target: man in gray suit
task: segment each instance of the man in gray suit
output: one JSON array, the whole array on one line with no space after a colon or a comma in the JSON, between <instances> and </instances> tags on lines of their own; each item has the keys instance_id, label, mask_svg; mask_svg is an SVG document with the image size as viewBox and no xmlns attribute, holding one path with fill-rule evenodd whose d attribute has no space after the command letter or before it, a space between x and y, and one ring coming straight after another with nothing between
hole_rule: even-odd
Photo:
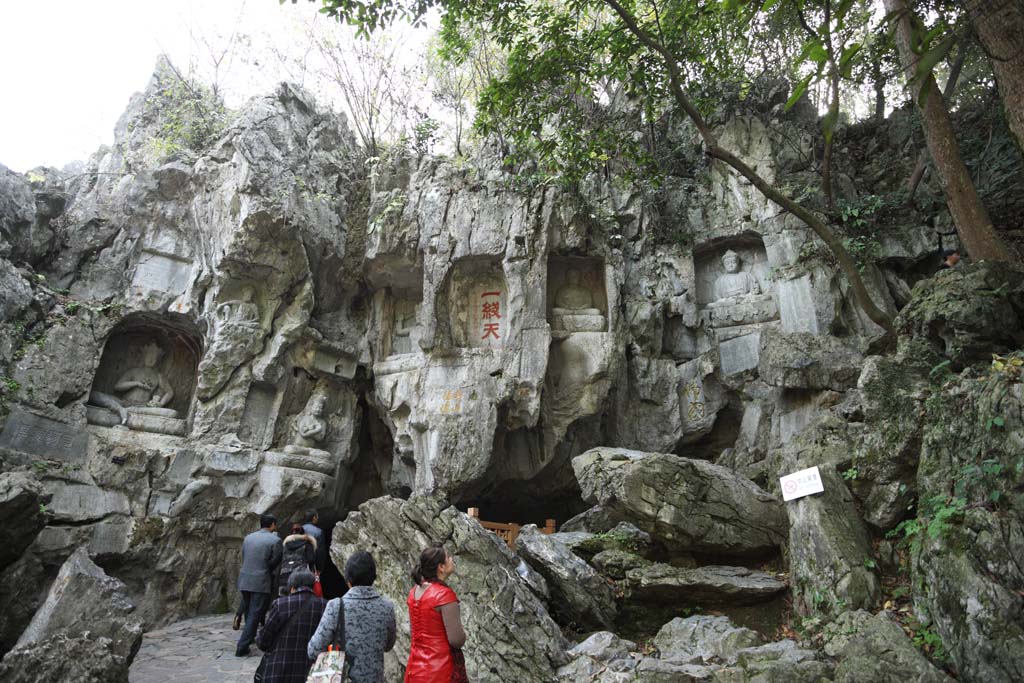
<instances>
[{"instance_id":1,"label":"man in gray suit","mask_svg":"<svg viewBox=\"0 0 1024 683\"><path fill-rule=\"evenodd\" d=\"M235 617L235 626L237 630L242 614L245 614L245 625L236 646L236 656L246 656L250 650L250 646L255 639L257 628L268 608L271 600L273 577L282 558L282 545L277 533L277 520L273 515L265 514L260 517L261 530L246 535L242 545L242 564L238 579L238 588L242 596L241 602Z\"/></svg>"}]
</instances>

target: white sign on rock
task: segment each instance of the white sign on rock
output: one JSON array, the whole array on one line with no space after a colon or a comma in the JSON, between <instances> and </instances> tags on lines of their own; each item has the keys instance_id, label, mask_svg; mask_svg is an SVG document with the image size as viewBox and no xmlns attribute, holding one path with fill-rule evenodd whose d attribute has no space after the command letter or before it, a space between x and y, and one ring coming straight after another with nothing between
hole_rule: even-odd
<instances>
[{"instance_id":1,"label":"white sign on rock","mask_svg":"<svg viewBox=\"0 0 1024 683\"><path fill-rule=\"evenodd\" d=\"M822 480L817 466L780 477L780 484L784 501L788 501L824 491Z\"/></svg>"}]
</instances>

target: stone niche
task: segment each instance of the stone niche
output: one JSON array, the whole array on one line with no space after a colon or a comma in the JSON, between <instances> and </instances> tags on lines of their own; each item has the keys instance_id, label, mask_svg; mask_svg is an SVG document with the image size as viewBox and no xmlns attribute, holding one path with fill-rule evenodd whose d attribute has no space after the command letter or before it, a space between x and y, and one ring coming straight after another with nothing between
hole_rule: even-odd
<instances>
[{"instance_id":1,"label":"stone niche","mask_svg":"<svg viewBox=\"0 0 1024 683\"><path fill-rule=\"evenodd\" d=\"M548 264L547 297L547 311L553 338L561 339L578 332L608 332L608 304L603 263L600 259L594 258L550 256Z\"/></svg>"},{"instance_id":2,"label":"stone niche","mask_svg":"<svg viewBox=\"0 0 1024 683\"><path fill-rule=\"evenodd\" d=\"M717 331L720 340L754 332L753 326L777 320L779 316L765 248L759 235L748 233L707 244L695 249L696 299L706 326ZM739 328L724 333L727 328Z\"/></svg>"},{"instance_id":3,"label":"stone niche","mask_svg":"<svg viewBox=\"0 0 1024 683\"><path fill-rule=\"evenodd\" d=\"M511 320L508 305L507 288L500 259L494 258L480 258L457 262L449 275L447 310L452 343L454 347L493 349L502 348L511 329Z\"/></svg>"},{"instance_id":4,"label":"stone niche","mask_svg":"<svg viewBox=\"0 0 1024 683\"><path fill-rule=\"evenodd\" d=\"M385 317L385 333L381 336L385 344L384 356L391 356L415 353L419 351L419 340L422 332L422 328L417 321L422 297L420 293L409 291L399 291L393 293L389 299L390 305Z\"/></svg>"},{"instance_id":5,"label":"stone niche","mask_svg":"<svg viewBox=\"0 0 1024 683\"><path fill-rule=\"evenodd\" d=\"M113 427L121 425L134 430L182 436L186 433L186 422L196 385L197 366L201 352L200 338L193 325L183 320L153 316L136 316L121 323L108 338L92 386L87 407L87 419L90 424Z\"/></svg>"}]
</instances>

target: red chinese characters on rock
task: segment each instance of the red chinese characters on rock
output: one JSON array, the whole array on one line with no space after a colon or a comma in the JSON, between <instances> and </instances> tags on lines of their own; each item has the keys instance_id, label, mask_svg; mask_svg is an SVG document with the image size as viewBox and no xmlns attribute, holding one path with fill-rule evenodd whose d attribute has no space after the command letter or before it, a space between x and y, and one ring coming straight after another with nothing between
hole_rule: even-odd
<instances>
[{"instance_id":1,"label":"red chinese characters on rock","mask_svg":"<svg viewBox=\"0 0 1024 683\"><path fill-rule=\"evenodd\" d=\"M500 291L489 291L481 294L482 303L481 310L482 335L479 339L484 340L492 337L496 340L500 340L500 320L502 317L500 310Z\"/></svg>"}]
</instances>

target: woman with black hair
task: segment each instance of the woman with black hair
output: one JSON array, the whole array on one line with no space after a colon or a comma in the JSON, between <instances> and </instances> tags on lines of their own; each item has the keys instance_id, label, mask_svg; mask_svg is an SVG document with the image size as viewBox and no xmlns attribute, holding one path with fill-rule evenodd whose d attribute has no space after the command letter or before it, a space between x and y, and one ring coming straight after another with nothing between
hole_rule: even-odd
<instances>
[{"instance_id":1,"label":"woman with black hair","mask_svg":"<svg viewBox=\"0 0 1024 683\"><path fill-rule=\"evenodd\" d=\"M423 549L418 565L413 569L412 576L414 585L406 598L410 617L411 639L410 652L405 675L404 683L443 683L466 681L465 663L461 650L467 638L462 626L458 600L455 593L444 581L455 571L455 560L439 544Z\"/></svg>"}]
</instances>

